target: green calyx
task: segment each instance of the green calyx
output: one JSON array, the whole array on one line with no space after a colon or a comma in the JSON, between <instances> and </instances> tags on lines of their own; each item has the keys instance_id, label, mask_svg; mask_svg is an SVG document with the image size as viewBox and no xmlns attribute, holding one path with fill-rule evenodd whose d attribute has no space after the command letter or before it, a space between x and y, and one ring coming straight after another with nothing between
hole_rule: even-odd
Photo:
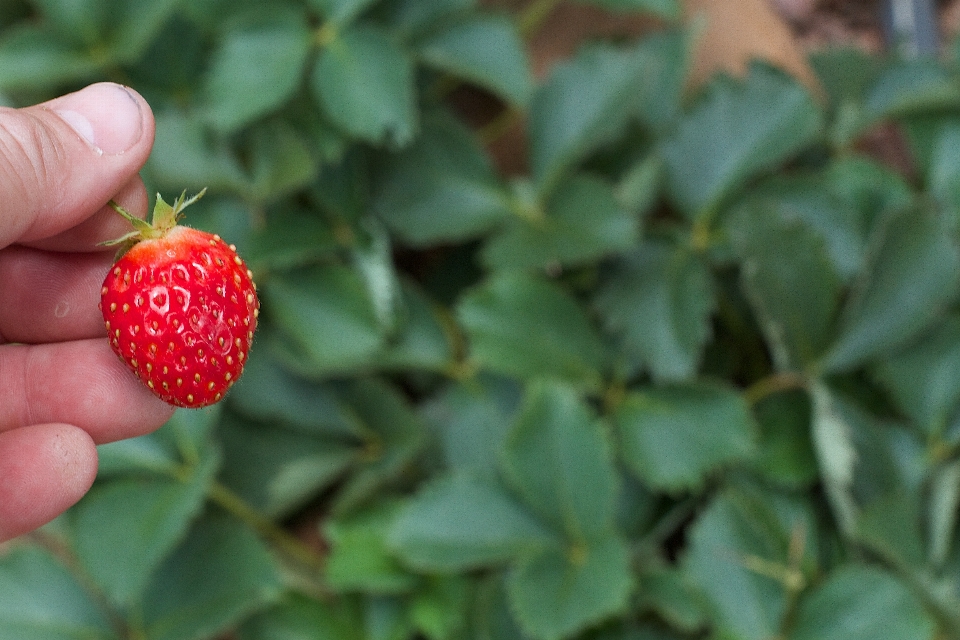
<instances>
[{"instance_id":1,"label":"green calyx","mask_svg":"<svg viewBox=\"0 0 960 640\"><path fill-rule=\"evenodd\" d=\"M207 192L205 187L198 193L188 199L185 190L171 205L164 201L158 192L156 202L149 221L138 218L126 210L115 201L111 199L108 203L113 209L133 226L134 230L116 239L100 243L105 246L120 246L120 256L141 240L157 239L163 237L176 226L183 214L183 210L201 198Z\"/></svg>"}]
</instances>

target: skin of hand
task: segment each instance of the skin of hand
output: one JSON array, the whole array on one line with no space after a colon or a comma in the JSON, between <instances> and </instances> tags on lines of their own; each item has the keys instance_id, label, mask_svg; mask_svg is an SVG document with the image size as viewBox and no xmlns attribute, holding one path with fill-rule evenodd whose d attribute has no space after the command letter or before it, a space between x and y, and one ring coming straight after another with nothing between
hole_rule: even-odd
<instances>
[{"instance_id":1,"label":"skin of hand","mask_svg":"<svg viewBox=\"0 0 960 640\"><path fill-rule=\"evenodd\" d=\"M139 217L146 214L149 199L138 175L150 152L154 137L154 116L144 99L132 89L110 83L99 83L39 105L18 109L0 107L0 542L41 527L78 501L92 485L98 464L95 445L149 433L169 419L173 409L156 398L134 378L110 349L98 304L101 284L114 258L115 250L98 244L121 236L130 228L107 204L111 198Z\"/></svg>"}]
</instances>

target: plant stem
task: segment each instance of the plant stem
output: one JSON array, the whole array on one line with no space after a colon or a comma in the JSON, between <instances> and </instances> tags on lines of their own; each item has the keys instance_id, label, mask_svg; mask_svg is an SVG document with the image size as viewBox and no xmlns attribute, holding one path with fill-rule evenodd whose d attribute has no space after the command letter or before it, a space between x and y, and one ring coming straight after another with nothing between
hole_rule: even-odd
<instances>
[{"instance_id":1,"label":"plant stem","mask_svg":"<svg viewBox=\"0 0 960 640\"><path fill-rule=\"evenodd\" d=\"M808 382L806 377L799 373L795 372L781 372L766 377L759 380L747 388L744 395L747 402L753 407L767 397L783 391L801 389L806 389Z\"/></svg>"},{"instance_id":2,"label":"plant stem","mask_svg":"<svg viewBox=\"0 0 960 640\"><path fill-rule=\"evenodd\" d=\"M227 487L218 482L214 482L211 486L208 495L211 501L252 527L289 557L306 566L318 570L322 569L324 562L323 557L308 546L253 508Z\"/></svg>"}]
</instances>

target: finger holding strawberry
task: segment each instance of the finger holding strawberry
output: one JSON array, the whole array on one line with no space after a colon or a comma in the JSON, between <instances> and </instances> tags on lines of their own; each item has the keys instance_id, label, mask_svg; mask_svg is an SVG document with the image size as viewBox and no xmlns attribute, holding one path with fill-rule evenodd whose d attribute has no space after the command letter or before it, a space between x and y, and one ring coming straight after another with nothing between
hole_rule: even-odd
<instances>
[{"instance_id":1,"label":"finger holding strawberry","mask_svg":"<svg viewBox=\"0 0 960 640\"><path fill-rule=\"evenodd\" d=\"M157 428L169 418L173 409L150 393L112 353L97 304L102 280L112 264L115 251L97 244L123 234L130 226L105 204L113 197L131 212L146 213L148 197L137 175L153 144L154 122L148 105L134 90L104 82L43 104L22 109L0 108L0 541L22 534L52 519L79 499L93 482L97 461L95 444L139 435Z\"/></svg>"}]
</instances>

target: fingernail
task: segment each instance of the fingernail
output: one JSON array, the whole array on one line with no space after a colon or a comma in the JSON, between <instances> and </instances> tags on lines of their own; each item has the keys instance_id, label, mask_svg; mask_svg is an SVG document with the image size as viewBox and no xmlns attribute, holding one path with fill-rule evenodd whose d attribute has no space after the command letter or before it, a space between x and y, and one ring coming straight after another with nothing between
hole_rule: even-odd
<instances>
[{"instance_id":1,"label":"fingernail","mask_svg":"<svg viewBox=\"0 0 960 640\"><path fill-rule=\"evenodd\" d=\"M96 83L79 91L53 100L47 106L70 126L80 136L96 149L98 153L113 155L122 153L130 149L142 137L143 127L143 118L139 102L127 89L120 85L112 83Z\"/></svg>"}]
</instances>

